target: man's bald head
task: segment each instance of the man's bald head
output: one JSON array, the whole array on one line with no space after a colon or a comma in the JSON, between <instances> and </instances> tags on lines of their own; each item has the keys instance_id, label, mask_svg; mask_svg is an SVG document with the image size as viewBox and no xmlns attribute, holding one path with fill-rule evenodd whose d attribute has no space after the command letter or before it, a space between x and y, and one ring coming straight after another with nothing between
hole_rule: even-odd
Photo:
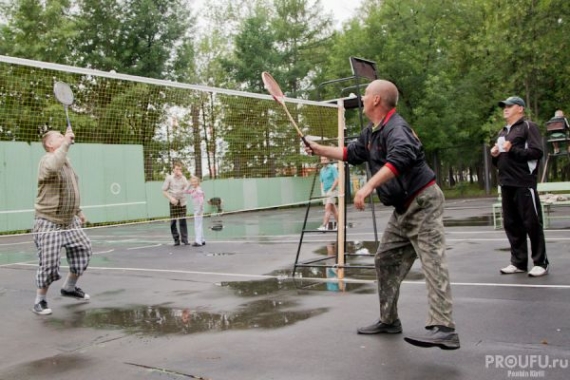
<instances>
[{"instance_id":1,"label":"man's bald head","mask_svg":"<svg viewBox=\"0 0 570 380\"><path fill-rule=\"evenodd\" d=\"M58 131L52 130L45 133L42 138L42 146L44 147L45 151L49 152L55 150L53 147L54 143L54 141L58 138L62 136L62 134Z\"/></svg>"},{"instance_id":2,"label":"man's bald head","mask_svg":"<svg viewBox=\"0 0 570 380\"><path fill-rule=\"evenodd\" d=\"M379 95L384 101L386 108L390 109L396 107L398 100L398 96L399 96L397 88L392 82L385 80L375 80L368 85L369 94L374 95Z\"/></svg>"}]
</instances>

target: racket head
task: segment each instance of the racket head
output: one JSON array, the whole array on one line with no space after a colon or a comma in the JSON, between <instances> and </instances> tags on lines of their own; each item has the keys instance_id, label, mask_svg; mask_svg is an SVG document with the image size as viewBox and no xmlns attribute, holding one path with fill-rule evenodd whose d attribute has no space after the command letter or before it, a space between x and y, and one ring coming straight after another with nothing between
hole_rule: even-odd
<instances>
[{"instance_id":1,"label":"racket head","mask_svg":"<svg viewBox=\"0 0 570 380\"><path fill-rule=\"evenodd\" d=\"M62 104L66 106L73 104L74 96L70 86L66 82L54 82L54 94L57 100Z\"/></svg>"},{"instance_id":2,"label":"racket head","mask_svg":"<svg viewBox=\"0 0 570 380\"><path fill-rule=\"evenodd\" d=\"M264 71L261 76L265 87L269 94L273 96L276 101L282 104L284 103L284 95L280 87L270 73Z\"/></svg>"}]
</instances>

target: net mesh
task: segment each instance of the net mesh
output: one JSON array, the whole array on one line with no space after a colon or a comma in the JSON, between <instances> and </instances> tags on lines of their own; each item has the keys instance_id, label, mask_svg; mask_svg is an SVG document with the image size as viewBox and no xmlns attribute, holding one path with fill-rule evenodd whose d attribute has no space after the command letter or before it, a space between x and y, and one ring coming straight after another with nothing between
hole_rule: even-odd
<instances>
[{"instance_id":1,"label":"net mesh","mask_svg":"<svg viewBox=\"0 0 570 380\"><path fill-rule=\"evenodd\" d=\"M161 182L171 171L173 163L180 163L186 176L194 175L204 180L303 177L315 172L316 158L305 155L302 143L282 107L268 95L247 93L88 70L0 56L0 154L6 166L11 168L1 173L6 187L0 197L0 206L6 214L24 209L29 213L35 199L22 200L21 194L12 188L19 172L33 173L31 183L20 183L14 186L37 186L36 172L39 160L45 152L39 144L45 131L56 130L64 133L66 124L65 112L53 94L54 82L61 81L69 84L74 94L74 102L69 108L69 115L75 136L75 144L70 150L70 154L97 152L89 162L74 168L81 180L98 172L98 178L105 179L107 173L123 170L127 175L141 178L146 183L154 181ZM335 141L337 134L338 110L329 104L289 99L286 105L304 134ZM23 160L13 155L26 154L22 144L29 146L35 143L41 148ZM140 152L140 165L129 163ZM112 189L112 183L101 187L102 193ZM110 163L103 160L107 154L116 156ZM98 200L112 205L116 200Z\"/></svg>"},{"instance_id":2,"label":"net mesh","mask_svg":"<svg viewBox=\"0 0 570 380\"><path fill-rule=\"evenodd\" d=\"M53 81L63 79L72 87L75 99L69 109L71 119L77 142L103 144L138 144L145 148L145 180L159 180L168 172L173 161L182 162L187 169L200 177L212 178L243 177L271 177L299 175L300 165L314 161L301 154L302 150L298 137L282 108L271 99L248 97L248 93L238 94L227 94L211 89L200 90L179 88L141 82L60 72L0 62L0 140L5 141L17 141L30 142L39 141L39 134L46 130L65 130L65 115L61 106L53 96ZM337 137L337 108L318 106L310 102L300 102L287 104L289 111L305 133L329 139Z\"/></svg>"}]
</instances>

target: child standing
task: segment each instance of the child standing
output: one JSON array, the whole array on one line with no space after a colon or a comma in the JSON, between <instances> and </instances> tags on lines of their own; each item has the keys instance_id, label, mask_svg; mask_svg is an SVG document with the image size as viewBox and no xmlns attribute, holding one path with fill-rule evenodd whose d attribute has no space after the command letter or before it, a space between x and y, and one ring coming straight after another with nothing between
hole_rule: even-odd
<instances>
[{"instance_id":1,"label":"child standing","mask_svg":"<svg viewBox=\"0 0 570 380\"><path fill-rule=\"evenodd\" d=\"M203 191L200 186L200 179L193 175L190 179L190 184L186 191L192 198L193 205L194 209L194 222L195 242L191 245L194 247L202 246L206 244L204 239L203 228L203 222L204 202L205 196Z\"/></svg>"},{"instance_id":2,"label":"child standing","mask_svg":"<svg viewBox=\"0 0 570 380\"><path fill-rule=\"evenodd\" d=\"M322 195L327 197L322 201L325 205L325 211L322 225L316 229L320 231L325 231L329 230L329 221L332 215L335 221L338 221L338 210L336 206L336 199L335 192L337 188L339 179L338 175L338 171L335 165L330 161L328 157L322 156L320 160L322 165L320 172L321 191ZM337 230L334 226L331 230Z\"/></svg>"}]
</instances>

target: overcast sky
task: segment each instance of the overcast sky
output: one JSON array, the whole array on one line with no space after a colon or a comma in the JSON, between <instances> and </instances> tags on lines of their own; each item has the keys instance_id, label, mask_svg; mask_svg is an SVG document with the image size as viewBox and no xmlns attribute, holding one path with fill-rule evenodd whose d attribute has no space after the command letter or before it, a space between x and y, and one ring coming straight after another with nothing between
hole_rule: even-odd
<instances>
[{"instance_id":1,"label":"overcast sky","mask_svg":"<svg viewBox=\"0 0 570 380\"><path fill-rule=\"evenodd\" d=\"M339 28L343 24L341 23L351 17L354 13L355 9L361 4L361 0L321 0L321 3L326 11L332 11L336 21L336 27ZM199 9L208 1L206 0L193 0L193 4Z\"/></svg>"},{"instance_id":2,"label":"overcast sky","mask_svg":"<svg viewBox=\"0 0 570 380\"><path fill-rule=\"evenodd\" d=\"M355 10L360 4L362 0L321 0L323 7L327 10L333 11L333 13L337 22L337 27L343 24L341 23L354 15Z\"/></svg>"}]
</instances>

